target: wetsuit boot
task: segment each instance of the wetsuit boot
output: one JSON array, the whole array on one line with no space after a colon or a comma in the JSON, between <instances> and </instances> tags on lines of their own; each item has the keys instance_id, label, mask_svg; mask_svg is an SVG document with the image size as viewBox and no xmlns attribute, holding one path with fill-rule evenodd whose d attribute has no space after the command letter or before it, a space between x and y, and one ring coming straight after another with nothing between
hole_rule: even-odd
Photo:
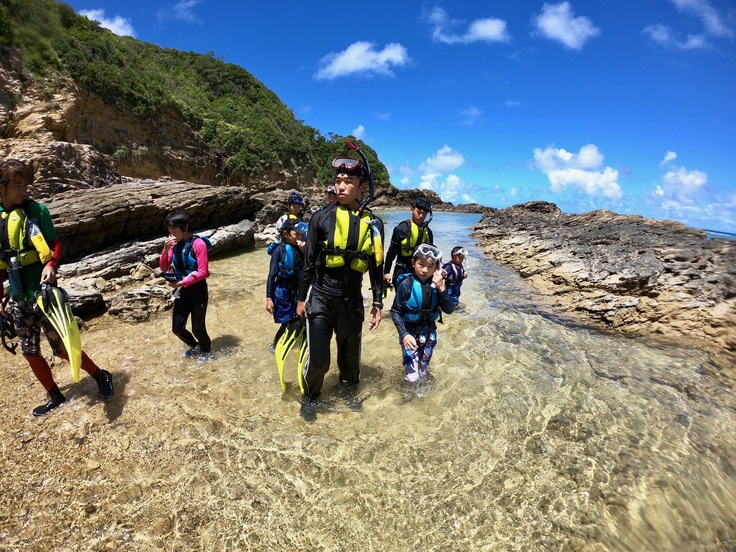
<instances>
[{"instance_id":1,"label":"wetsuit boot","mask_svg":"<svg viewBox=\"0 0 736 552\"><path fill-rule=\"evenodd\" d=\"M112 376L108 371L98 368L98 370L92 375L98 385L99 393L99 400L103 402L110 402L114 397L114 390Z\"/></svg>"},{"instance_id":2,"label":"wetsuit boot","mask_svg":"<svg viewBox=\"0 0 736 552\"><path fill-rule=\"evenodd\" d=\"M48 391L49 398L48 402L33 409L32 414L37 417L45 415L66 401L66 399L60 391L57 385Z\"/></svg>"}]
</instances>

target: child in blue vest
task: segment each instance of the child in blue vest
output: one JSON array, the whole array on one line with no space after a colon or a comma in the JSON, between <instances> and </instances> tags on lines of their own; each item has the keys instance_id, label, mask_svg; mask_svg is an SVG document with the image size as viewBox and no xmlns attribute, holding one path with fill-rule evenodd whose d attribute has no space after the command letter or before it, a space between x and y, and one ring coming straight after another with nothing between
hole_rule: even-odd
<instances>
[{"instance_id":1,"label":"child in blue vest","mask_svg":"<svg viewBox=\"0 0 736 552\"><path fill-rule=\"evenodd\" d=\"M458 305L461 292L461 287L464 279L468 277L463 265L467 253L464 248L457 246L452 249L451 256L451 262L446 263L442 268L446 283L448 292L450 296L453 300L456 306Z\"/></svg>"},{"instance_id":2,"label":"child in blue vest","mask_svg":"<svg viewBox=\"0 0 736 552\"><path fill-rule=\"evenodd\" d=\"M281 231L282 241L271 244L268 249L271 259L266 292L266 310L273 315L274 321L283 325L296 315L296 294L298 288L304 250L305 246L303 228L304 223L291 219L285 222Z\"/></svg>"},{"instance_id":3,"label":"child in blue vest","mask_svg":"<svg viewBox=\"0 0 736 552\"><path fill-rule=\"evenodd\" d=\"M208 360L211 356L211 340L207 332L205 320L208 303L208 289L206 279L209 275L208 266L208 251L212 247L208 238L195 235L190 230L191 218L183 211L175 211L168 214L164 222L169 235L166 239L160 258L160 268L164 273L170 287L175 288L172 327L172 332L190 348L184 353L185 357L199 356L199 360ZM186 329L187 321L191 314L192 332ZM171 267L174 272L168 272Z\"/></svg>"},{"instance_id":4,"label":"child in blue vest","mask_svg":"<svg viewBox=\"0 0 736 552\"><path fill-rule=\"evenodd\" d=\"M391 311L393 321L398 331L403 357L403 363L405 370L405 384L412 385L428 375L430 361L437 342L436 321L440 316L440 311L450 314L456 306L447 291L440 267L441 259L441 251L433 245L421 244L416 249L412 257L413 273L406 273L397 277L395 297Z\"/></svg>"}]
</instances>

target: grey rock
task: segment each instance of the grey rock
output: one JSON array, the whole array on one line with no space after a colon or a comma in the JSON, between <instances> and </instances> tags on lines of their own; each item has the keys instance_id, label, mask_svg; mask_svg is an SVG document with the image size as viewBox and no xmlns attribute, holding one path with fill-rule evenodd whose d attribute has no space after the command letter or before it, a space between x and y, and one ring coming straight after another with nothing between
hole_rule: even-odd
<instances>
[{"instance_id":1,"label":"grey rock","mask_svg":"<svg viewBox=\"0 0 736 552\"><path fill-rule=\"evenodd\" d=\"M474 235L487 254L499 262L511 266L535 288L552 299L553 304L567 313L618 331L633 334L649 334L696 341L698 345L736 351L736 242L720 239L708 239L704 231L687 227L674 221L662 221L618 214L603 210L576 215L563 214L556 205L546 202L531 202L486 214L474 229Z\"/></svg>"}]
</instances>

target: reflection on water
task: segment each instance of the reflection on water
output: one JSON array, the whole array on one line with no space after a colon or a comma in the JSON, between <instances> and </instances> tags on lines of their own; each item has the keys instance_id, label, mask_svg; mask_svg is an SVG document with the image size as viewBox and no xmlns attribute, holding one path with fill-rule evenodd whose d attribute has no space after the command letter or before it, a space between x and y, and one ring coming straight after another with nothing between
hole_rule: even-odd
<instances>
[{"instance_id":1,"label":"reflection on water","mask_svg":"<svg viewBox=\"0 0 736 552\"><path fill-rule=\"evenodd\" d=\"M334 366L328 374L316 423L300 420L294 356L286 367L290 389L282 395L269 345L277 328L264 308L268 257L264 249L213 261L208 324L217 358L203 365L181 357L184 347L169 333L170 313L143 325L124 325L124 344L109 343L112 330L121 335L120 323L98 322L86 336L92 350L107 350L106 363L118 358L122 409L109 430L127 445L124 452L107 459L110 497L129 522L125 530L136 546L176 549L195 545L204 549L305 550L736 550L736 417L733 367L699 352L617 337L570 325L537 311L534 296L512 272L483 258L467 234L476 216L437 213L432 225L442 251L464 244L470 254L460 313L445 316L433 360L431 386L408 402L398 389L403 376L398 338L388 313L377 333L364 333L361 412L354 412L338 386ZM407 214L385 213L390 228ZM128 469L115 473L115 462L125 462Z\"/></svg>"}]
</instances>

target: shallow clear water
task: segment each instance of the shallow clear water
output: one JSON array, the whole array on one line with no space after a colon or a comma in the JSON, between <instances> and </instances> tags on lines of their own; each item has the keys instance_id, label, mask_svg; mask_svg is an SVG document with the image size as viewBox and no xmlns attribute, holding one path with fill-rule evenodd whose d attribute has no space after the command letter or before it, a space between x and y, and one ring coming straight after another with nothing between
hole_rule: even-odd
<instances>
[{"instance_id":1,"label":"shallow clear water","mask_svg":"<svg viewBox=\"0 0 736 552\"><path fill-rule=\"evenodd\" d=\"M100 474L74 491L88 496L104 494L111 511L128 520L115 525L100 518L101 531L124 548L289 550L736 550L736 397L732 359L710 357L698 351L614 336L567 323L537 307L537 296L512 272L484 258L468 234L476 215L437 213L431 227L443 252L461 244L469 250L468 279L463 287L460 312L445 316L431 368L433 380L413 396L401 392L403 373L397 336L388 312L378 331L364 334L361 412L352 411L337 385L335 367L329 372L316 422L309 424L300 419L294 355L288 366L289 391L282 394L269 346L277 327L264 308L268 254L262 249L213 261L208 324L217 358L204 365L181 357L184 347L169 333L170 313L158 315L147 324L127 325L105 319L93 322L84 340L105 366L115 366L119 396L103 430L81 394L62 407L76 432L79 425L96 423L117 445L94 452L102 464ZM387 233L407 212L385 213Z\"/></svg>"}]
</instances>

